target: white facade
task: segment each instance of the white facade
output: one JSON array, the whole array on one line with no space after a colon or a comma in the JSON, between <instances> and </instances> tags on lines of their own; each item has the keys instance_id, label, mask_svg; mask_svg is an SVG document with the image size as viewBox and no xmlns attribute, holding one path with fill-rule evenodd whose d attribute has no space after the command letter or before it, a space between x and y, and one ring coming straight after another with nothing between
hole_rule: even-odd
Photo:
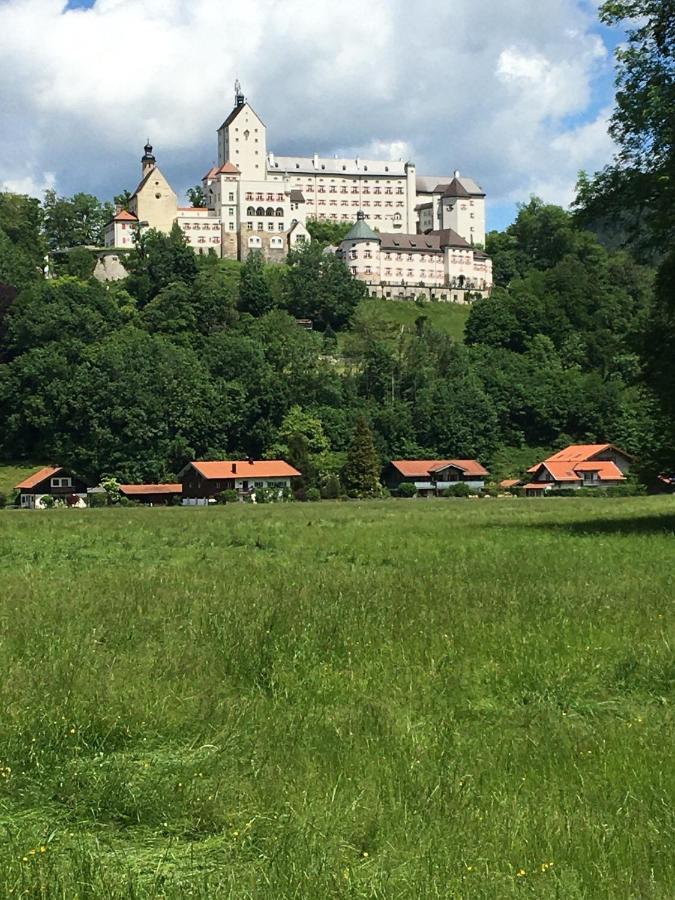
<instances>
[{"instance_id":1,"label":"white facade","mask_svg":"<svg viewBox=\"0 0 675 900\"><path fill-rule=\"evenodd\" d=\"M142 179L131 199L128 213L118 213L105 230L106 247L132 247L135 229L155 228L168 234L176 221L197 253L213 252L224 258L245 259L251 250L261 249L267 258L281 261L294 242L311 239L305 227L309 219L338 223L355 222L361 212L370 226L384 233L405 235L452 230L472 246L485 243L485 194L477 183L456 173L452 179L418 176L413 162L313 156L281 156L268 151L266 125L246 100L237 81L234 107L218 130L218 162L202 179L206 205L200 209L178 207L176 195L158 167L148 142L142 161ZM460 277L487 281L487 262L455 253L442 263L426 254L413 253L411 260L383 259L392 279L399 279L433 283Z\"/></svg>"},{"instance_id":2,"label":"white facade","mask_svg":"<svg viewBox=\"0 0 675 900\"><path fill-rule=\"evenodd\" d=\"M356 224L340 245L340 252L344 261L354 276L365 282L374 296L395 297L414 297L421 293L438 299L461 302L476 294L487 295L492 287L492 263L485 253L473 247L459 235L450 229L424 234L377 233L365 223L365 217L360 212Z\"/></svg>"}]
</instances>

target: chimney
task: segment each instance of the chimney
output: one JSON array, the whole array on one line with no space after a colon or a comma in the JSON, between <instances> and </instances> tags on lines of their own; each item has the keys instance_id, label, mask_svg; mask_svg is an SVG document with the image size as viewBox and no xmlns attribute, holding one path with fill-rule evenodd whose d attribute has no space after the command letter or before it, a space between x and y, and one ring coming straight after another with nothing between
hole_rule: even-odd
<instances>
[{"instance_id":1,"label":"chimney","mask_svg":"<svg viewBox=\"0 0 675 900\"><path fill-rule=\"evenodd\" d=\"M232 463L231 470L232 468L232 473L236 474L237 468L236 463Z\"/></svg>"},{"instance_id":2,"label":"chimney","mask_svg":"<svg viewBox=\"0 0 675 900\"><path fill-rule=\"evenodd\" d=\"M459 179L460 177L460 172L459 170L455 170L454 173L454 177L455 179Z\"/></svg>"},{"instance_id":3,"label":"chimney","mask_svg":"<svg viewBox=\"0 0 675 900\"><path fill-rule=\"evenodd\" d=\"M251 465L255 464L254 463L254 461L252 457L250 455L248 458L248 463Z\"/></svg>"},{"instance_id":4,"label":"chimney","mask_svg":"<svg viewBox=\"0 0 675 900\"><path fill-rule=\"evenodd\" d=\"M313 165L315 169L319 169L319 159L318 154L315 153L313 157Z\"/></svg>"}]
</instances>

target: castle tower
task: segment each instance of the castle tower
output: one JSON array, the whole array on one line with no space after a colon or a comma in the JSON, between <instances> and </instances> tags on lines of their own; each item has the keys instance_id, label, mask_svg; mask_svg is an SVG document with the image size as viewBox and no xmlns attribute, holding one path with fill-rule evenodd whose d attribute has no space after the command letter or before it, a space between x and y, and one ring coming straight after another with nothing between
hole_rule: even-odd
<instances>
[{"instance_id":1,"label":"castle tower","mask_svg":"<svg viewBox=\"0 0 675 900\"><path fill-rule=\"evenodd\" d=\"M218 161L220 167L229 161L236 166L245 180L261 181L266 179L267 151L265 125L246 100L242 92L240 82L235 81L235 103L232 111L218 130Z\"/></svg>"}]
</instances>

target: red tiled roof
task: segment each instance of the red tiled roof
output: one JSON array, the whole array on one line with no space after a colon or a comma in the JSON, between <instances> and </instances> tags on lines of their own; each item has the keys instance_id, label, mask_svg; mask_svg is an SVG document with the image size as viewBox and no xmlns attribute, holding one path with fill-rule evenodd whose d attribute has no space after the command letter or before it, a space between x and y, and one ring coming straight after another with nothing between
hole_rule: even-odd
<instances>
[{"instance_id":1,"label":"red tiled roof","mask_svg":"<svg viewBox=\"0 0 675 900\"><path fill-rule=\"evenodd\" d=\"M611 444L589 444L587 445L571 445L547 458L544 462L574 462L587 460L599 453L613 448Z\"/></svg>"},{"instance_id":2,"label":"red tiled roof","mask_svg":"<svg viewBox=\"0 0 675 900\"><path fill-rule=\"evenodd\" d=\"M427 478L434 471L441 470L451 465L461 469L466 475L486 476L490 473L475 460L392 460L392 465L405 477L418 477Z\"/></svg>"},{"instance_id":3,"label":"red tiled roof","mask_svg":"<svg viewBox=\"0 0 675 900\"><path fill-rule=\"evenodd\" d=\"M236 460L234 461L194 461L190 464L204 477L208 479L255 478L269 478L294 477L302 474L283 460L256 460L251 462L247 460Z\"/></svg>"},{"instance_id":4,"label":"red tiled roof","mask_svg":"<svg viewBox=\"0 0 675 900\"><path fill-rule=\"evenodd\" d=\"M216 166L212 166L207 173L203 176L202 180L205 180L210 178L216 175L218 171L218 167Z\"/></svg>"},{"instance_id":5,"label":"red tiled roof","mask_svg":"<svg viewBox=\"0 0 675 900\"><path fill-rule=\"evenodd\" d=\"M514 487L520 485L520 480L516 479L504 479L498 484L502 488L509 488Z\"/></svg>"},{"instance_id":6,"label":"red tiled roof","mask_svg":"<svg viewBox=\"0 0 675 900\"><path fill-rule=\"evenodd\" d=\"M600 480L625 480L625 476L613 461L585 461L574 465L575 472L596 472Z\"/></svg>"},{"instance_id":7,"label":"red tiled roof","mask_svg":"<svg viewBox=\"0 0 675 900\"><path fill-rule=\"evenodd\" d=\"M113 221L138 221L138 217L134 214L124 209L117 212L113 218Z\"/></svg>"},{"instance_id":8,"label":"red tiled roof","mask_svg":"<svg viewBox=\"0 0 675 900\"><path fill-rule=\"evenodd\" d=\"M47 478L51 477L62 471L62 467L44 467L15 486L15 489L29 489L34 487Z\"/></svg>"},{"instance_id":9,"label":"red tiled roof","mask_svg":"<svg viewBox=\"0 0 675 900\"><path fill-rule=\"evenodd\" d=\"M547 488L551 487L551 483L541 482L540 483L532 482L524 486L526 490L544 490Z\"/></svg>"},{"instance_id":10,"label":"red tiled roof","mask_svg":"<svg viewBox=\"0 0 675 900\"><path fill-rule=\"evenodd\" d=\"M216 170L216 174L241 174L240 171L236 165L229 161L226 162Z\"/></svg>"},{"instance_id":11,"label":"red tiled roof","mask_svg":"<svg viewBox=\"0 0 675 900\"><path fill-rule=\"evenodd\" d=\"M119 490L124 494L136 495L159 494L169 494L180 493L182 490L182 484L178 483L165 483L163 484L119 484Z\"/></svg>"},{"instance_id":12,"label":"red tiled roof","mask_svg":"<svg viewBox=\"0 0 675 900\"><path fill-rule=\"evenodd\" d=\"M580 481L580 476L575 470L574 465L569 462L554 462L547 460L540 464L540 465L547 469L557 482L572 481Z\"/></svg>"}]
</instances>

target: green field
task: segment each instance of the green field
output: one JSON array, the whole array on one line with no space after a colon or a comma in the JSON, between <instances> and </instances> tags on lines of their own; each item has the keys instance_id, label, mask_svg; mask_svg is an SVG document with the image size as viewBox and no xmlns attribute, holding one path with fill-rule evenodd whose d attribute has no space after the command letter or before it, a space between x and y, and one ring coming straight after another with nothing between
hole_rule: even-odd
<instances>
[{"instance_id":1,"label":"green field","mask_svg":"<svg viewBox=\"0 0 675 900\"><path fill-rule=\"evenodd\" d=\"M675 497L608 500L416 500L198 509L119 509L0 513L0 660L3 676L0 722L0 896L43 898L512 898L671 898L673 893L672 602L675 591Z\"/></svg>"},{"instance_id":2,"label":"green field","mask_svg":"<svg viewBox=\"0 0 675 900\"><path fill-rule=\"evenodd\" d=\"M383 338L395 339L402 327L412 328L419 317L426 316L431 326L437 330L448 334L461 343L464 338L464 327L470 311L470 305L445 302L426 302L421 305L412 300L408 301L385 299L369 299L361 302L357 310L353 327L358 332L361 323L369 325L379 332Z\"/></svg>"}]
</instances>

